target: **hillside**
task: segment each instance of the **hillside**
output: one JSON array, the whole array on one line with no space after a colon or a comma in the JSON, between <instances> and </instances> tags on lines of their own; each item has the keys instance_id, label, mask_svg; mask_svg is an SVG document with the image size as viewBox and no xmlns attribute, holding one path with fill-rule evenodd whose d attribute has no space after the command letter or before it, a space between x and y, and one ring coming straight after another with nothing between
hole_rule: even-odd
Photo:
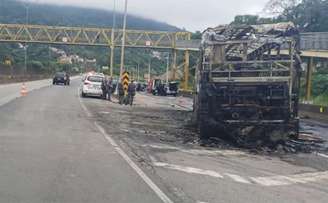
<instances>
[{"instance_id":1,"label":"hillside","mask_svg":"<svg viewBox=\"0 0 328 203\"><path fill-rule=\"evenodd\" d=\"M110 11L95 9L83 8L68 6L61 6L42 4L29 3L29 23L33 24L50 25L73 26L107 27L112 27L112 21L113 13ZM0 23L26 23L26 11L25 4L22 2L14 0L0 0ZM168 31L175 31L180 30L177 28L168 24L132 15L128 15L127 27L131 29L159 30ZM122 27L123 17L122 13L117 13L117 23L119 27Z\"/></svg>"},{"instance_id":2,"label":"hillside","mask_svg":"<svg viewBox=\"0 0 328 203\"><path fill-rule=\"evenodd\" d=\"M52 5L38 4L31 3L29 6L29 16L28 20L30 24L66 26L112 27L112 12L103 10L73 7L68 7ZM28 65L27 69L29 73L50 73L67 67L57 63L59 58L49 51L49 46L40 44L29 44L27 49ZM58 45L50 45L54 47L64 50L68 55L77 54L82 57L90 59L97 58L97 67L108 66L109 62L109 48L103 47L72 46ZM26 19L26 9L24 3L16 0L0 0L0 23L25 23ZM22 73L24 65L24 51L20 44L6 43L0 44L0 64L3 64L5 58L10 58L13 63L13 69L16 74ZM169 31L178 31L178 28L164 23L136 16L129 15L127 25L128 29L158 30ZM149 50L139 49L126 49L126 65L134 65L138 62L141 68L141 75L148 70ZM165 61L153 59L152 64L153 68L152 70L153 74L161 74L165 69ZM120 49L116 49L115 54L115 71L117 74L120 60ZM0 74L11 72L8 66L6 69L4 65L0 65ZM122 18L122 14L117 14L117 26L121 28ZM74 67L82 65L73 64Z\"/></svg>"}]
</instances>

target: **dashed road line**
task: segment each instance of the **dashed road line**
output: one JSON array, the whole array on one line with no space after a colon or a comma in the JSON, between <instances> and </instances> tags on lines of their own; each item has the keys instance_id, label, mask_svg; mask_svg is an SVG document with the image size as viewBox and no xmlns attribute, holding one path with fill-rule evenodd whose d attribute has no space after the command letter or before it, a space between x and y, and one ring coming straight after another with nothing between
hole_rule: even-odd
<instances>
[{"instance_id":1,"label":"dashed road line","mask_svg":"<svg viewBox=\"0 0 328 203\"><path fill-rule=\"evenodd\" d=\"M224 174L229 177L236 182L248 184L251 184L251 181L250 181L245 178L238 175L227 173Z\"/></svg>"},{"instance_id":2,"label":"dashed road line","mask_svg":"<svg viewBox=\"0 0 328 203\"><path fill-rule=\"evenodd\" d=\"M115 149L120 155L128 164L142 179L155 193L164 203L173 203L173 202L157 185L140 169L130 158L116 143L105 131L96 121L95 124L98 129L105 138Z\"/></svg>"},{"instance_id":3,"label":"dashed road line","mask_svg":"<svg viewBox=\"0 0 328 203\"><path fill-rule=\"evenodd\" d=\"M233 181L238 183L258 185L265 186L282 186L302 183L303 184L307 183L312 182L320 181L328 179L328 171L318 172L312 172L300 174L286 175L282 175L263 177L243 177L239 175L235 174L227 173L220 173L216 171L204 169L196 168L188 166L184 166L173 164L166 163L162 162L153 162L154 167L160 167L164 168L183 172L191 174L195 174L208 176L221 179L228 178Z\"/></svg>"},{"instance_id":4,"label":"dashed road line","mask_svg":"<svg viewBox=\"0 0 328 203\"><path fill-rule=\"evenodd\" d=\"M261 185L266 186L272 186L289 185L299 183L303 183L314 182L322 180L328 179L328 171L324 171L322 172L315 172L311 173L297 174L286 176L282 176L262 177L252 177L251 179Z\"/></svg>"},{"instance_id":5,"label":"dashed road line","mask_svg":"<svg viewBox=\"0 0 328 203\"><path fill-rule=\"evenodd\" d=\"M80 88L77 89L77 94L79 101L80 104L82 108L87 115L88 117L92 117L92 116L91 112L87 109L82 100L80 96Z\"/></svg>"},{"instance_id":6,"label":"dashed road line","mask_svg":"<svg viewBox=\"0 0 328 203\"><path fill-rule=\"evenodd\" d=\"M160 162L154 162L153 165L158 167L162 167L175 170L184 172L188 173L193 174L205 175L217 178L223 178L223 177L220 173L213 171L209 170L205 170L197 168L185 166L182 166L171 164Z\"/></svg>"},{"instance_id":7,"label":"dashed road line","mask_svg":"<svg viewBox=\"0 0 328 203\"><path fill-rule=\"evenodd\" d=\"M185 149L173 146L161 144L149 144L145 145L141 145L144 147L149 147L155 149L171 150L175 150L178 151L195 155L214 155L231 156L239 156L246 155L246 153L238 150L216 150L198 149Z\"/></svg>"},{"instance_id":8,"label":"dashed road line","mask_svg":"<svg viewBox=\"0 0 328 203\"><path fill-rule=\"evenodd\" d=\"M328 155L320 153L315 153L315 154L324 158L328 158Z\"/></svg>"}]
</instances>

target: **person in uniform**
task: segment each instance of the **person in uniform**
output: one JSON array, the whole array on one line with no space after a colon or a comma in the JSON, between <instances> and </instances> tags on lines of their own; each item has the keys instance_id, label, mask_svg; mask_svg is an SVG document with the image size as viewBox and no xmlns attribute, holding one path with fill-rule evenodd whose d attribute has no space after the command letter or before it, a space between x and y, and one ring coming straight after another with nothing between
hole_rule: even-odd
<instances>
[{"instance_id":1,"label":"person in uniform","mask_svg":"<svg viewBox=\"0 0 328 203\"><path fill-rule=\"evenodd\" d=\"M106 99L107 97L107 80L105 77L102 81L101 85L102 93L102 99Z\"/></svg>"},{"instance_id":2,"label":"person in uniform","mask_svg":"<svg viewBox=\"0 0 328 203\"><path fill-rule=\"evenodd\" d=\"M108 100L111 101L111 95L113 87L112 84L112 78L110 78L107 82L107 83L106 87Z\"/></svg>"},{"instance_id":3,"label":"person in uniform","mask_svg":"<svg viewBox=\"0 0 328 203\"><path fill-rule=\"evenodd\" d=\"M128 86L128 101L131 107L133 104L133 100L136 93L136 86L133 80L132 80L130 84Z\"/></svg>"},{"instance_id":4,"label":"person in uniform","mask_svg":"<svg viewBox=\"0 0 328 203\"><path fill-rule=\"evenodd\" d=\"M125 95L123 85L121 80L118 84L118 89L119 103L120 104L122 105L124 101L124 97Z\"/></svg>"}]
</instances>

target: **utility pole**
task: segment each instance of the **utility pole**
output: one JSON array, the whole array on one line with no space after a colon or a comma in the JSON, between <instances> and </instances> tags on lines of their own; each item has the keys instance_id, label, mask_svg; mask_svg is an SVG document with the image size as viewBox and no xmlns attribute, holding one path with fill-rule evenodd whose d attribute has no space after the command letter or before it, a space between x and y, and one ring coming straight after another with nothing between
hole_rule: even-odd
<instances>
[{"instance_id":1,"label":"utility pole","mask_svg":"<svg viewBox=\"0 0 328 203\"><path fill-rule=\"evenodd\" d=\"M50 60L51 62L51 54L50 50L51 52L50 47L50 43L48 46L48 71L49 69L52 74L52 71L50 67L51 65Z\"/></svg>"},{"instance_id":2,"label":"utility pole","mask_svg":"<svg viewBox=\"0 0 328 203\"><path fill-rule=\"evenodd\" d=\"M189 73L190 55L189 50L186 50L185 52L185 56L184 71L184 82L183 87L184 85L184 90L187 90L188 88L189 77Z\"/></svg>"},{"instance_id":3,"label":"utility pole","mask_svg":"<svg viewBox=\"0 0 328 203\"><path fill-rule=\"evenodd\" d=\"M27 46L28 48L27 43L25 43L24 46L24 52L25 50L24 57L24 74L26 77L27 71ZM26 28L26 30L29 22L29 6L27 2L25 5L26 13L26 17L25 21L26 20L25 24Z\"/></svg>"},{"instance_id":4,"label":"utility pole","mask_svg":"<svg viewBox=\"0 0 328 203\"><path fill-rule=\"evenodd\" d=\"M124 65L124 60L125 48L126 32L126 28L127 12L128 4L128 0L125 0L125 8L124 15L123 28L122 43L121 52L121 56L120 73L120 78L122 77Z\"/></svg>"},{"instance_id":5,"label":"utility pole","mask_svg":"<svg viewBox=\"0 0 328 203\"><path fill-rule=\"evenodd\" d=\"M151 57L149 57L148 70L148 84L150 82L151 72Z\"/></svg>"},{"instance_id":6,"label":"utility pole","mask_svg":"<svg viewBox=\"0 0 328 203\"><path fill-rule=\"evenodd\" d=\"M137 63L137 80L139 83L140 76L139 78L140 69L140 65L141 64Z\"/></svg>"},{"instance_id":7,"label":"utility pole","mask_svg":"<svg viewBox=\"0 0 328 203\"><path fill-rule=\"evenodd\" d=\"M114 58L115 41L115 35L116 19L116 0L114 0L113 16L113 20L111 36L111 45L110 62L110 76L113 77Z\"/></svg>"}]
</instances>

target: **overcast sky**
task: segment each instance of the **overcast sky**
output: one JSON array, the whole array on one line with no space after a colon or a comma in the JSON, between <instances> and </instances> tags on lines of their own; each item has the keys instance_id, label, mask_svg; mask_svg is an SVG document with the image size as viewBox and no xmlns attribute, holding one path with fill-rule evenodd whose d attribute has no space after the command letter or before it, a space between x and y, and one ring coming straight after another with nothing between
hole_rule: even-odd
<instances>
[{"instance_id":1,"label":"overcast sky","mask_svg":"<svg viewBox=\"0 0 328 203\"><path fill-rule=\"evenodd\" d=\"M208 27L212 27L217 25L231 22L234 16L240 14L259 14L268 0L129 0L128 9L128 13L153 19L171 24L181 28L183 27L190 31L203 30ZM110 10L112 9L114 0L28 0L30 1L42 3L50 3L64 5L72 5L77 6L98 8ZM123 11L124 5L124 0L116 0L118 8L118 10Z\"/></svg>"}]
</instances>

